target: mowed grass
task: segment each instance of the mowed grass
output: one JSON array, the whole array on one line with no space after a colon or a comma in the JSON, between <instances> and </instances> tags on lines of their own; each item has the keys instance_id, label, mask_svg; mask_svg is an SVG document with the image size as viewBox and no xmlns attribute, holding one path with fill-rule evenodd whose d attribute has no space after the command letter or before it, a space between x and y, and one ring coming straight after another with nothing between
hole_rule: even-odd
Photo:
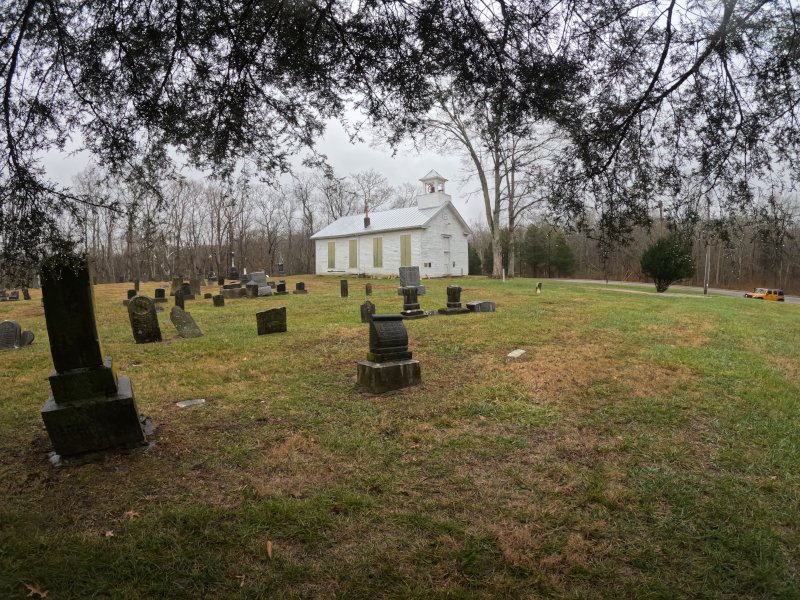
<instances>
[{"instance_id":1,"label":"mowed grass","mask_svg":"<svg viewBox=\"0 0 800 600\"><path fill-rule=\"evenodd\" d=\"M535 281L431 280L421 303L427 311L446 305L445 285L461 284L464 298L495 300L498 312L407 321L411 349L422 365L423 385L378 397L362 393L355 386L356 361L364 359L368 344L367 326L358 322L364 280L350 279L350 298L340 299L338 278L308 277L309 295L234 300L217 309L206 299L186 302L206 336L187 340L178 338L166 311L159 314L164 343L135 345L122 301L128 284L97 286L99 336L120 374L131 377L138 406L156 424L152 447L79 466L55 468L48 463L49 442L38 414L49 392L46 378L52 367L38 290L32 302L0 303L0 319L13 318L36 333L35 345L0 356L0 598L25 598L32 586L57 598L800 598L800 306L724 297L686 298L600 292L587 285L545 281L542 296L533 295ZM286 304L289 332L257 337L255 311ZM397 281L373 280L377 312L398 312ZM174 402L204 397L206 404L179 410ZM505 355L518 347L528 351L522 359L508 362Z\"/></svg>"}]
</instances>

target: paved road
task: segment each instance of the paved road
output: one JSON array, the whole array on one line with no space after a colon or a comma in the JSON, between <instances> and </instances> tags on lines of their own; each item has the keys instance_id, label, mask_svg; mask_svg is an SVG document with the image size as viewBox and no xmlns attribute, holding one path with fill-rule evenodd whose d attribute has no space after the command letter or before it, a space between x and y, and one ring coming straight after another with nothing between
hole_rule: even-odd
<instances>
[{"instance_id":1,"label":"paved road","mask_svg":"<svg viewBox=\"0 0 800 600\"><path fill-rule=\"evenodd\" d=\"M609 280L608 286L626 286L654 290L653 284L645 284L638 282L628 282ZM730 296L743 298L744 291L740 291L725 289L709 288L709 294ZM605 280L584 279L554 279L554 281L569 283L577 283L606 285ZM702 292L703 288L701 287L677 285L672 285L669 290ZM795 296L785 295L785 303L800 304L800 297Z\"/></svg>"}]
</instances>

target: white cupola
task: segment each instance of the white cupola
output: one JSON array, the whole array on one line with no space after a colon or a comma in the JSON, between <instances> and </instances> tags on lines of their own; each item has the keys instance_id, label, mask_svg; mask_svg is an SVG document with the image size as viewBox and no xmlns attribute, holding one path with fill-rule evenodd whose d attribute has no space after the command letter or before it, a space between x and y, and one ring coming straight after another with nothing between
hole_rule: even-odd
<instances>
[{"instance_id":1,"label":"white cupola","mask_svg":"<svg viewBox=\"0 0 800 600\"><path fill-rule=\"evenodd\" d=\"M451 200L451 196L445 192L445 182L448 181L434 170L432 170L421 179L423 187L422 193L418 197L418 208L421 209L438 207Z\"/></svg>"}]
</instances>

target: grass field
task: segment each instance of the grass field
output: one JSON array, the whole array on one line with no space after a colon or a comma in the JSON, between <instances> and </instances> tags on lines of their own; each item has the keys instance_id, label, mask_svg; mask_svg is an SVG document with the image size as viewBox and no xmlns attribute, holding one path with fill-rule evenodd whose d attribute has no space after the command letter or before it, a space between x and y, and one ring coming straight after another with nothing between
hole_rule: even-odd
<instances>
[{"instance_id":1,"label":"grass field","mask_svg":"<svg viewBox=\"0 0 800 600\"><path fill-rule=\"evenodd\" d=\"M186 303L206 336L180 340L165 311L160 314L164 343L135 345L122 301L128 284L97 286L99 334L119 373L131 377L140 411L157 426L150 449L110 456L98 463L54 469L48 462L49 443L39 412L49 392L46 378L52 367L37 289L32 302L0 303L0 320L14 318L38 336L33 346L0 355L0 598L20 598L46 591L48 600L103 598L800 598L800 306L724 297L692 298L602 292L585 285L544 281L544 295L533 295L535 281L431 280L421 303L427 311L446 305L445 285L462 284L464 299L495 300L498 312L407 321L411 350L421 362L423 385L383 396L360 393L355 386L356 361L366 358L368 329L358 321L364 281L350 280L351 298L339 299L337 278L305 277L309 295L233 300L216 309L205 299ZM289 333L257 337L254 312L285 303ZM373 281L378 312L398 312L397 281ZM175 401L205 397L206 404L179 410ZM508 362L505 355L518 347L528 351L521 360ZM143 284L142 291L152 296L154 284Z\"/></svg>"}]
</instances>

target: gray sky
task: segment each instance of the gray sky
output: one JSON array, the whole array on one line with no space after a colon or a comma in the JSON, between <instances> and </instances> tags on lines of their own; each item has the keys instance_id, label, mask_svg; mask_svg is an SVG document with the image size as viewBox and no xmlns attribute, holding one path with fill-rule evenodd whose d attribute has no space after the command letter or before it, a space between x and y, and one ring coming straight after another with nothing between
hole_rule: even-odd
<instances>
[{"instance_id":1,"label":"gray sky","mask_svg":"<svg viewBox=\"0 0 800 600\"><path fill-rule=\"evenodd\" d=\"M475 190L475 184L462 185L464 171L458 156L413 149L411 145L402 146L393 157L391 149L367 143L351 143L339 121L329 121L325 136L318 143L319 150L326 155L337 175L342 176L370 169L374 169L385 176L391 185L396 186L409 182L421 188L420 178L433 169L449 180L446 185L446 190L452 197L453 203L468 223L483 219L484 210L481 196L468 193ZM87 167L88 157L87 153L67 154L50 153L42 159L49 176L63 185L71 185L74 176ZM79 144L72 144L71 149L77 148Z\"/></svg>"}]
</instances>

